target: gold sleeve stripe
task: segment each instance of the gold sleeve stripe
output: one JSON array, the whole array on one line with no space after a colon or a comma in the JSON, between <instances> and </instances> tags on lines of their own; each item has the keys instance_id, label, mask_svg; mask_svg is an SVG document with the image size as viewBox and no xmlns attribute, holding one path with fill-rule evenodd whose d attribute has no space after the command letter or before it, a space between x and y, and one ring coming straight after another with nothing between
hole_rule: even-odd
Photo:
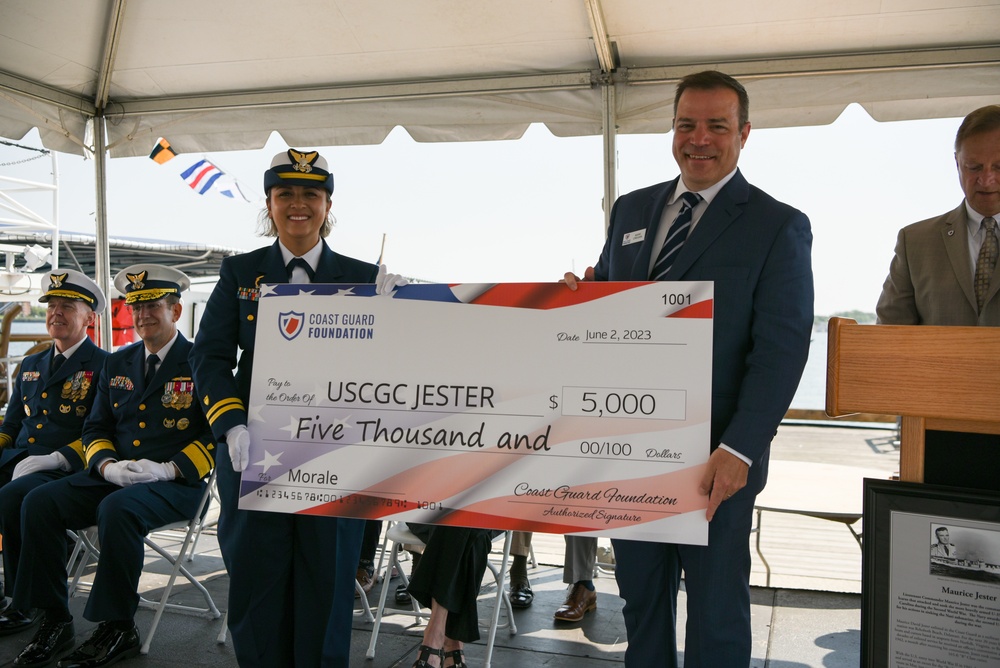
<instances>
[{"instance_id":1,"label":"gold sleeve stripe","mask_svg":"<svg viewBox=\"0 0 1000 668\"><path fill-rule=\"evenodd\" d=\"M206 476L210 472L213 467L213 459L209 456L205 447L201 442L195 441L184 448L183 453L192 463L195 467L199 475L199 478Z\"/></svg>"},{"instance_id":2,"label":"gold sleeve stripe","mask_svg":"<svg viewBox=\"0 0 1000 668\"><path fill-rule=\"evenodd\" d=\"M212 452L215 448L215 446L212 442L207 443L203 443L199 441L193 441L191 445L198 447L205 457L210 460L214 460L214 456Z\"/></svg>"},{"instance_id":3,"label":"gold sleeve stripe","mask_svg":"<svg viewBox=\"0 0 1000 668\"><path fill-rule=\"evenodd\" d=\"M78 455L82 461L86 461L86 454L81 439L78 439L68 444Z\"/></svg>"},{"instance_id":4,"label":"gold sleeve stripe","mask_svg":"<svg viewBox=\"0 0 1000 668\"><path fill-rule=\"evenodd\" d=\"M10 435L6 434L0 434L0 448L7 447L13 443L13 439Z\"/></svg>"},{"instance_id":5,"label":"gold sleeve stripe","mask_svg":"<svg viewBox=\"0 0 1000 668\"><path fill-rule=\"evenodd\" d=\"M207 411L206 416L211 426L222 414L234 409L245 410L242 400L238 398L229 398L218 402Z\"/></svg>"},{"instance_id":6,"label":"gold sleeve stripe","mask_svg":"<svg viewBox=\"0 0 1000 668\"><path fill-rule=\"evenodd\" d=\"M86 462L88 466L97 453L104 450L108 450L117 454L113 444L110 440L104 439L98 439L89 443L86 447Z\"/></svg>"}]
</instances>

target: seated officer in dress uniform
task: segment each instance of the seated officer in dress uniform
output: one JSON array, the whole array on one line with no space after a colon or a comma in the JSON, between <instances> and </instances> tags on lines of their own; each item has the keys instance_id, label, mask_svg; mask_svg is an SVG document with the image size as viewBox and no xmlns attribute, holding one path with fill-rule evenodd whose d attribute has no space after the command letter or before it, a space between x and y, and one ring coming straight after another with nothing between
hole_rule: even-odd
<instances>
[{"instance_id":1,"label":"seated officer in dress uniform","mask_svg":"<svg viewBox=\"0 0 1000 668\"><path fill-rule=\"evenodd\" d=\"M31 491L24 499L22 553L11 606L23 610L36 609L44 616L34 637L14 661L15 666L47 666L74 647L75 631L69 610L65 558L65 532L96 525L102 550L84 616L100 624L93 635L68 656L58 661L59 667L91 668L110 664L139 653L140 641L133 619L139 600L136 590L143 563L143 536L161 525L194 517L215 460L211 431L195 396L188 355L192 345L175 327L182 310L180 295L190 280L180 271L155 264L130 265L115 277L115 287L124 294L131 309L134 328L142 340L109 355L100 376L92 412L85 423L82 435L88 469L45 484Z\"/></svg>"},{"instance_id":2,"label":"seated officer in dress uniform","mask_svg":"<svg viewBox=\"0 0 1000 668\"><path fill-rule=\"evenodd\" d=\"M54 344L51 348L25 357L14 380L9 406L0 429L0 533L3 537L4 582L8 592L13 592L21 544L20 511L24 496L40 484L66 476L85 467L81 436L84 420L91 410L96 392L96 382L108 353L95 345L87 335L87 330L106 306L105 296L96 283L79 271L55 268L49 276L48 288L38 301L47 305L46 329ZM10 600L0 597L0 636L30 628L38 620L22 611L7 608Z\"/></svg>"}]
</instances>

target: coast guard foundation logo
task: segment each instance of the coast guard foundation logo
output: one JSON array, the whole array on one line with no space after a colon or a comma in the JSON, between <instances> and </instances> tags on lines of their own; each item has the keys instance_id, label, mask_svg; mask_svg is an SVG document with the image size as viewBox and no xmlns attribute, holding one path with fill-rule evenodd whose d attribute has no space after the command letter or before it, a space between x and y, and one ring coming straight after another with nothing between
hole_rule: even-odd
<instances>
[{"instance_id":1,"label":"coast guard foundation logo","mask_svg":"<svg viewBox=\"0 0 1000 668\"><path fill-rule=\"evenodd\" d=\"M297 337L302 330L305 319L304 313L294 312L284 312L279 314L279 328L283 337L290 341Z\"/></svg>"}]
</instances>

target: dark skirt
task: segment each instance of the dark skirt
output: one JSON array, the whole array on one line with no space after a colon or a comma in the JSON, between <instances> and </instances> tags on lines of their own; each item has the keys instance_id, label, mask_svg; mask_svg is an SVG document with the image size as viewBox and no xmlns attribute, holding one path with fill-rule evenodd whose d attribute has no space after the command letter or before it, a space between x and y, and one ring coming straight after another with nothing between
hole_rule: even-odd
<instances>
[{"instance_id":1,"label":"dark skirt","mask_svg":"<svg viewBox=\"0 0 1000 668\"><path fill-rule=\"evenodd\" d=\"M445 633L448 638L462 642L473 642L479 639L479 629L477 600L486 567L492 540L499 532L490 530L460 527L408 524L410 530L422 540L426 546L410 581L409 592L425 607L431 607L432 599L448 610Z\"/></svg>"}]
</instances>

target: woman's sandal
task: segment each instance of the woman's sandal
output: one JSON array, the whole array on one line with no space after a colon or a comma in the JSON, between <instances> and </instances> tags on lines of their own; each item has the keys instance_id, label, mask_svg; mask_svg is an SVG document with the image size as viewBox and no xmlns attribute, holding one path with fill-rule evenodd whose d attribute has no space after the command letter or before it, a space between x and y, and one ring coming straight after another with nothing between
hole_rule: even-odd
<instances>
[{"instance_id":1,"label":"woman's sandal","mask_svg":"<svg viewBox=\"0 0 1000 668\"><path fill-rule=\"evenodd\" d=\"M419 654L416 661L413 663L412 668L432 668L428 662L428 659L435 655L441 659L441 664L443 667L444 657L443 649L439 648L433 648L429 646L421 644L418 649Z\"/></svg>"},{"instance_id":2,"label":"woman's sandal","mask_svg":"<svg viewBox=\"0 0 1000 668\"><path fill-rule=\"evenodd\" d=\"M452 659L454 663L447 668L468 668L468 664L465 663L464 651L461 649L454 650L442 653L443 660ZM441 665L444 665L443 661Z\"/></svg>"}]
</instances>

